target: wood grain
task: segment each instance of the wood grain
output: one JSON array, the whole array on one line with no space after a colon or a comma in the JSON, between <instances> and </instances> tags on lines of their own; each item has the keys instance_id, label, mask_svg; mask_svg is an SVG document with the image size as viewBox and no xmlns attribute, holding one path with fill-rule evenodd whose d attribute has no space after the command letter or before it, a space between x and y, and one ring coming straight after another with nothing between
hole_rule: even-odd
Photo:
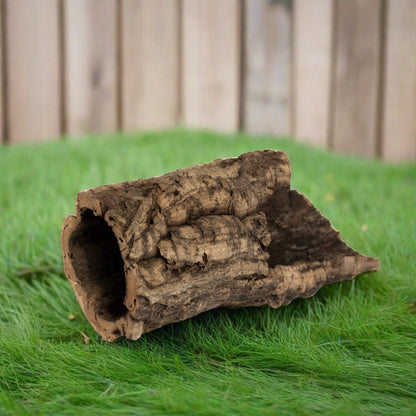
<instances>
[{"instance_id":1,"label":"wood grain","mask_svg":"<svg viewBox=\"0 0 416 416\"><path fill-rule=\"evenodd\" d=\"M291 93L291 2L272 2L268 0L247 0L245 14L245 70L244 127L248 132L256 134L290 135Z\"/></svg>"},{"instance_id":2,"label":"wood grain","mask_svg":"<svg viewBox=\"0 0 416 416\"><path fill-rule=\"evenodd\" d=\"M223 131L235 131L239 126L240 47L240 2L236 0L183 0L183 36L182 40L183 58L182 65L183 71L182 86L184 123L189 127L208 128Z\"/></svg>"},{"instance_id":3,"label":"wood grain","mask_svg":"<svg viewBox=\"0 0 416 416\"><path fill-rule=\"evenodd\" d=\"M123 52L122 77L122 124L124 129L128 131L140 129L158 129L167 128L177 125L179 113L179 93L178 89L179 71L179 4L177 0L168 1L162 0L122 0L122 48Z\"/></svg>"},{"instance_id":4,"label":"wood grain","mask_svg":"<svg viewBox=\"0 0 416 416\"><path fill-rule=\"evenodd\" d=\"M387 2L387 23L384 92L384 99L382 139L382 155L384 160L393 161L416 160L416 2L412 0L391 1Z\"/></svg>"},{"instance_id":5,"label":"wood grain","mask_svg":"<svg viewBox=\"0 0 416 416\"><path fill-rule=\"evenodd\" d=\"M339 0L337 4L336 27L336 46L334 85L335 90L332 126L333 133L332 144L334 150L344 153L350 153L370 157L376 156L377 143L378 103L379 97L381 18L381 0Z\"/></svg>"},{"instance_id":6,"label":"wood grain","mask_svg":"<svg viewBox=\"0 0 416 416\"><path fill-rule=\"evenodd\" d=\"M6 6L7 14L6 19L7 41L7 93L9 142L14 143L32 141L41 141L58 138L61 134L60 127L60 99L58 23L58 0L45 0L41 1L23 0L6 0Z\"/></svg>"},{"instance_id":7,"label":"wood grain","mask_svg":"<svg viewBox=\"0 0 416 416\"><path fill-rule=\"evenodd\" d=\"M111 133L117 129L117 73L116 50L116 0L65 0L65 22L66 80L65 84L66 92L66 117L69 136L78 136L88 133Z\"/></svg>"},{"instance_id":8,"label":"wood grain","mask_svg":"<svg viewBox=\"0 0 416 416\"><path fill-rule=\"evenodd\" d=\"M295 0L294 5L294 109L294 136L300 141L325 148L328 146L329 128L331 73L331 57L333 16L334 2L330 0L311 0L307 1Z\"/></svg>"}]
</instances>

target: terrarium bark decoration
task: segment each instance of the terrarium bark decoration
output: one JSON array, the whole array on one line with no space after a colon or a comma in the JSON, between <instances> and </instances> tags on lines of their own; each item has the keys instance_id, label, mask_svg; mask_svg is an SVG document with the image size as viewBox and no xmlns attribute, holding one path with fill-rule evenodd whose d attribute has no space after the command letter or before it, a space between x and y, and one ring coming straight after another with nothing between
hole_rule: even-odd
<instances>
[{"instance_id":1,"label":"terrarium bark decoration","mask_svg":"<svg viewBox=\"0 0 416 416\"><path fill-rule=\"evenodd\" d=\"M83 311L95 329L105 340L113 341L122 336L135 340L144 333L170 323L177 322L214 308L268 305L274 308L290 303L294 298L311 296L323 285L352 278L361 273L379 269L379 260L362 255L347 246L341 239L339 234L309 201L306 197L290 189L290 170L288 156L283 152L267 150L247 153L235 158L217 160L210 163L172 172L158 177L97 187L79 193L76 200L76 216L68 216L63 224L62 239L65 272L72 285Z\"/></svg>"}]
</instances>

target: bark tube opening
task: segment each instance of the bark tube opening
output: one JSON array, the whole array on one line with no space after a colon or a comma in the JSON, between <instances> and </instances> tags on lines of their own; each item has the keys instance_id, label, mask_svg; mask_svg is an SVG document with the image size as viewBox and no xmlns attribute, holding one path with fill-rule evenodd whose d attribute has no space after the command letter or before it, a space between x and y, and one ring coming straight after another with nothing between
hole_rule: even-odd
<instances>
[{"instance_id":1,"label":"bark tube opening","mask_svg":"<svg viewBox=\"0 0 416 416\"><path fill-rule=\"evenodd\" d=\"M73 231L69 239L69 257L80 286L86 294L86 299L94 299L94 313L106 321L115 321L127 313L127 309L124 304L126 289L126 280L123 262L117 240L111 228L102 217L94 215L92 211L88 209L82 214L80 223Z\"/></svg>"}]
</instances>

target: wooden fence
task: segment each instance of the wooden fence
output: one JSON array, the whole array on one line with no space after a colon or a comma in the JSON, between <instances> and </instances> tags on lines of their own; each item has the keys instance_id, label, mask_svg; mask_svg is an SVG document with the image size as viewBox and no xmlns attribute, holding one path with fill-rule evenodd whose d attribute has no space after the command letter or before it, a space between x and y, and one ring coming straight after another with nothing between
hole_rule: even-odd
<instances>
[{"instance_id":1,"label":"wooden fence","mask_svg":"<svg viewBox=\"0 0 416 416\"><path fill-rule=\"evenodd\" d=\"M76 137L85 134L170 128L179 124L222 131L244 130L254 134L289 135L299 140L338 151L393 161L416 159L416 0L0 0L0 139L7 143L47 140L64 136Z\"/></svg>"}]
</instances>

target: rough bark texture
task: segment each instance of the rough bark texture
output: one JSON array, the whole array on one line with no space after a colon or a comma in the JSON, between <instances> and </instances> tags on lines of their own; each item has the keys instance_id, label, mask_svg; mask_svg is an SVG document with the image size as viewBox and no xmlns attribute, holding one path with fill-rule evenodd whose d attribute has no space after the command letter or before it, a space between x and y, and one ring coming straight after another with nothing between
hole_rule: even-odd
<instances>
[{"instance_id":1,"label":"rough bark texture","mask_svg":"<svg viewBox=\"0 0 416 416\"><path fill-rule=\"evenodd\" d=\"M65 272L73 287L83 311L97 332L106 340L113 341L122 336L135 340L144 333L170 323L180 321L213 308L269 305L274 308L290 303L294 298L311 296L323 285L352 278L361 273L379 269L379 260L361 255L347 246L327 219L302 195L290 188L290 169L287 155L282 152L267 150L243 154L237 158L217 160L211 163L172 172L158 177L93 188L79 193L76 202L76 216L68 216L63 224L62 239Z\"/></svg>"}]
</instances>

